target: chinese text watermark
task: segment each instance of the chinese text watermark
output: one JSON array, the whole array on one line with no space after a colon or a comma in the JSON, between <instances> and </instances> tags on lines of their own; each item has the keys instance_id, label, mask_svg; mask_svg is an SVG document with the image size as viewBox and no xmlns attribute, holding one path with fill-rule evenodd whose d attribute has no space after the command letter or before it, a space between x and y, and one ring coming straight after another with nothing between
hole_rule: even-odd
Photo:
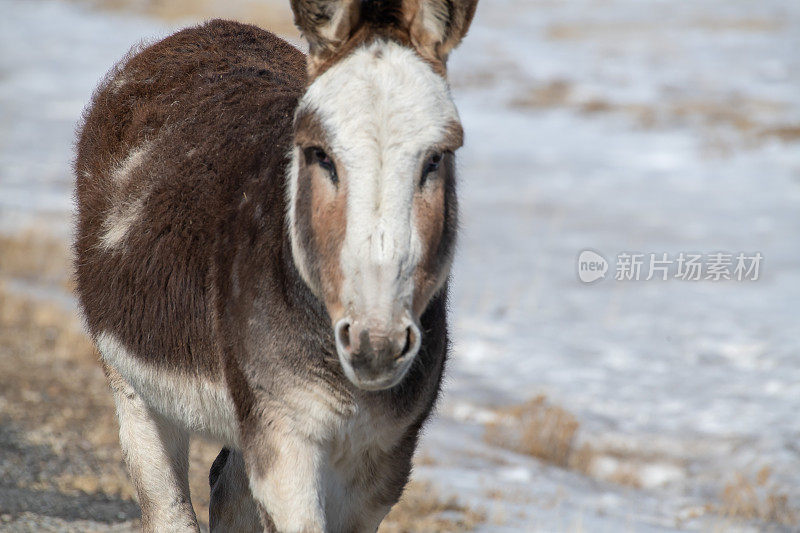
<instances>
[{"instance_id":1,"label":"chinese text watermark","mask_svg":"<svg viewBox=\"0 0 800 533\"><path fill-rule=\"evenodd\" d=\"M617 254L613 269L613 279L617 281L648 281L655 280L666 281L672 279L684 281L756 281L760 278L763 255L759 252L723 252L703 253L681 252L676 254L658 253L621 252ZM578 278L585 283L591 283L605 278L611 266L604 256L596 251L587 249L580 252L577 261Z\"/></svg>"}]
</instances>

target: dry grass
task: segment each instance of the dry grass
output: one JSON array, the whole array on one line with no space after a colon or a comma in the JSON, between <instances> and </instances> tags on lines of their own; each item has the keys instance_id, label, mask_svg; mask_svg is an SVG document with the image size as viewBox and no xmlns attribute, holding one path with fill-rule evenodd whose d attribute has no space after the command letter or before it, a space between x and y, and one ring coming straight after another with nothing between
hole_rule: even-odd
<instances>
[{"instance_id":1,"label":"dry grass","mask_svg":"<svg viewBox=\"0 0 800 533\"><path fill-rule=\"evenodd\" d=\"M99 493L130 499L133 495L125 475L117 445L116 422L110 397L93 348L89 342L80 332L76 319L56 305L38 301L10 292L0 282L0 388L3 392L0 408L0 425L10 427L22 435L21 446L39 446L49 448L53 453L72 455L80 458L70 468L44 472L40 478L21 481L20 487L39 490L55 490L69 495L76 492Z\"/></svg>"},{"instance_id":2,"label":"dry grass","mask_svg":"<svg viewBox=\"0 0 800 533\"><path fill-rule=\"evenodd\" d=\"M412 482L407 487L401 500L391 511L379 529L379 533L401 533L452 532L469 531L486 521L486 514L482 511L472 509L460 503L454 498L442 498L431 485L424 483Z\"/></svg>"},{"instance_id":3,"label":"dry grass","mask_svg":"<svg viewBox=\"0 0 800 533\"><path fill-rule=\"evenodd\" d=\"M710 18L702 18L693 22L691 26L698 29L719 32L766 33L780 31L787 25L783 21L749 17L747 18L730 18L726 19Z\"/></svg>"},{"instance_id":4,"label":"dry grass","mask_svg":"<svg viewBox=\"0 0 800 533\"><path fill-rule=\"evenodd\" d=\"M654 488L680 481L687 475L689 466L684 459L672 455L664 450L649 450L635 449L620 444L585 442L570 456L569 467L591 477L619 485L637 488Z\"/></svg>"},{"instance_id":5,"label":"dry grass","mask_svg":"<svg viewBox=\"0 0 800 533\"><path fill-rule=\"evenodd\" d=\"M676 473L686 468L675 459L659 454L595 443L581 442L579 435L580 424L573 414L551 403L543 396L538 396L520 405L508 407L498 410L496 420L486 425L484 439L487 443L536 457L544 462L572 470L591 477L616 484L638 488L646 486L646 478L649 467L654 466L660 470L667 468Z\"/></svg>"},{"instance_id":6,"label":"dry grass","mask_svg":"<svg viewBox=\"0 0 800 533\"><path fill-rule=\"evenodd\" d=\"M585 443L570 454L569 467L585 475L620 485L638 488L642 486L638 464L632 460L635 454L625 455L618 452L611 452L607 449L600 452L595 446ZM614 463L612 468L599 468L600 464L610 458Z\"/></svg>"},{"instance_id":7,"label":"dry grass","mask_svg":"<svg viewBox=\"0 0 800 533\"><path fill-rule=\"evenodd\" d=\"M511 101L512 107L538 110L542 109L565 108L587 115L607 114L611 113L625 116L642 129L677 127L689 127L698 128L707 143L717 143L721 133L735 133L740 141L750 146L771 139L783 142L796 142L800 140L800 125L791 123L781 125L780 121L787 108L784 103L741 97L716 100L692 98L664 99L655 104L619 103L596 97L584 97L569 80L555 79L530 85Z\"/></svg>"},{"instance_id":8,"label":"dry grass","mask_svg":"<svg viewBox=\"0 0 800 533\"><path fill-rule=\"evenodd\" d=\"M536 457L544 461L566 468L574 451L573 444L579 424L575 416L563 409L548 402L544 396L538 396L524 404L503 409L498 412L498 419L486 425L485 439L489 444L497 445Z\"/></svg>"},{"instance_id":9,"label":"dry grass","mask_svg":"<svg viewBox=\"0 0 800 533\"><path fill-rule=\"evenodd\" d=\"M512 100L512 105L516 107L538 109L560 107L570 105L573 92L573 86L568 80L556 79L529 87L523 94Z\"/></svg>"},{"instance_id":10,"label":"dry grass","mask_svg":"<svg viewBox=\"0 0 800 533\"><path fill-rule=\"evenodd\" d=\"M643 34L654 29L652 26L642 23L634 24L623 21L595 22L577 22L557 23L551 25L546 29L545 34L547 39L555 41L572 41L606 39L613 37L620 38Z\"/></svg>"},{"instance_id":11,"label":"dry grass","mask_svg":"<svg viewBox=\"0 0 800 533\"><path fill-rule=\"evenodd\" d=\"M790 527L798 525L798 515L790 504L787 494L781 489L777 483L771 480L772 472L769 467L764 467L753 476L748 476L741 473L736 473L733 480L726 484L720 497L721 504L713 509L725 517L748 520L756 520L775 523Z\"/></svg>"},{"instance_id":12,"label":"dry grass","mask_svg":"<svg viewBox=\"0 0 800 533\"><path fill-rule=\"evenodd\" d=\"M548 39L556 41L603 40L619 40L637 36L651 35L670 27L669 25L650 23L641 21L633 22L618 20L611 21L585 21L566 23L557 23L548 27L545 34ZM676 21L671 28L683 31L692 30L711 32L768 33L779 31L785 27L785 23L778 20L751 18L737 18L721 19L704 18L691 21Z\"/></svg>"},{"instance_id":13,"label":"dry grass","mask_svg":"<svg viewBox=\"0 0 800 533\"><path fill-rule=\"evenodd\" d=\"M759 136L766 138L777 138L785 142L796 142L800 141L800 124L793 124L766 128L759 131Z\"/></svg>"},{"instance_id":14,"label":"dry grass","mask_svg":"<svg viewBox=\"0 0 800 533\"><path fill-rule=\"evenodd\" d=\"M70 287L70 253L66 244L59 240L43 236L41 232L34 229L29 229L18 234L10 235L0 234L0 276L10 277L42 283L59 284L65 287Z\"/></svg>"},{"instance_id":15,"label":"dry grass","mask_svg":"<svg viewBox=\"0 0 800 533\"><path fill-rule=\"evenodd\" d=\"M653 465L658 472L673 471L679 480L684 472L688 473L689 467L680 460L662 452L627 449L619 446L578 443L579 423L574 415L548 402L544 396L539 396L523 404L498 410L496 420L486 425L484 438L488 443L530 455L557 466L570 469L591 477L620 485L638 488L647 487L647 469ZM765 466L752 477L739 473L725 485L718 504L708 504L704 510L735 521L757 521L791 527L797 526L800 522L796 506L790 501L787 493L772 477L772 470ZM491 498L503 496L489 492Z\"/></svg>"},{"instance_id":16,"label":"dry grass","mask_svg":"<svg viewBox=\"0 0 800 533\"><path fill-rule=\"evenodd\" d=\"M172 23L220 18L233 19L259 26L282 35L297 37L299 33L293 25L289 2L284 2L257 0L171 0L167 1L159 0L77 0L96 8L105 10L133 12L160 19Z\"/></svg>"}]
</instances>

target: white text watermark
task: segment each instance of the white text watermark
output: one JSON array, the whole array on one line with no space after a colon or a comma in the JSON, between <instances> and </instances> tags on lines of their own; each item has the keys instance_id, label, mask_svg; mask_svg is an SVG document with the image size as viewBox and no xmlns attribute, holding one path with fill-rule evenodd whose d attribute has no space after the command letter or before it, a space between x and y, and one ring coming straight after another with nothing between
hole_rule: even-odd
<instances>
[{"instance_id":1,"label":"white text watermark","mask_svg":"<svg viewBox=\"0 0 800 533\"><path fill-rule=\"evenodd\" d=\"M654 280L665 281L672 279L684 281L756 281L760 278L763 255L759 252L714 252L710 253L680 252L672 254L664 252L655 253L621 252L616 255L612 273L608 272L611 267L607 259L601 253L588 249L580 252L577 261L577 270L580 281L590 283L610 277L617 281L650 281Z\"/></svg>"}]
</instances>

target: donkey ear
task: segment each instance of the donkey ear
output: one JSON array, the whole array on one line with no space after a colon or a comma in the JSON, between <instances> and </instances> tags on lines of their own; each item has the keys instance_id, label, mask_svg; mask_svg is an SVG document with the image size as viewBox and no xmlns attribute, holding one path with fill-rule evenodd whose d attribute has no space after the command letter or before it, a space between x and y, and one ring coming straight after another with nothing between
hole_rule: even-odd
<instances>
[{"instance_id":1,"label":"donkey ear","mask_svg":"<svg viewBox=\"0 0 800 533\"><path fill-rule=\"evenodd\" d=\"M345 42L358 22L359 0L291 0L291 6L294 13L295 24L309 43L309 54L312 60L320 60L335 51L336 47Z\"/></svg>"},{"instance_id":2,"label":"donkey ear","mask_svg":"<svg viewBox=\"0 0 800 533\"><path fill-rule=\"evenodd\" d=\"M467 32L475 12L478 0L404 0L409 8L405 10L408 18L411 40L420 53L429 58L445 62L450 51L458 45Z\"/></svg>"}]
</instances>

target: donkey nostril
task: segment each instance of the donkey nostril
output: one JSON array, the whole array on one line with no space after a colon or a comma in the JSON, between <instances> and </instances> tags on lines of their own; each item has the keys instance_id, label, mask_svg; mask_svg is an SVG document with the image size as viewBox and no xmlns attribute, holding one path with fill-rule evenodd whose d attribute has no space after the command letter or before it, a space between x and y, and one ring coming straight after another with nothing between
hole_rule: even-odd
<instances>
[{"instance_id":1,"label":"donkey nostril","mask_svg":"<svg viewBox=\"0 0 800 533\"><path fill-rule=\"evenodd\" d=\"M350 332L350 323L345 320L341 320L336 326L335 333L336 341L339 346L346 352L350 352L351 347Z\"/></svg>"},{"instance_id":2,"label":"donkey nostril","mask_svg":"<svg viewBox=\"0 0 800 533\"><path fill-rule=\"evenodd\" d=\"M417 342L415 330L412 326L406 327L405 343L401 352L398 357L402 357L408 354L413 348Z\"/></svg>"},{"instance_id":3,"label":"donkey nostril","mask_svg":"<svg viewBox=\"0 0 800 533\"><path fill-rule=\"evenodd\" d=\"M350 347L350 326L349 324L345 324L342 329L341 332L342 341L343 347L348 348Z\"/></svg>"}]
</instances>

